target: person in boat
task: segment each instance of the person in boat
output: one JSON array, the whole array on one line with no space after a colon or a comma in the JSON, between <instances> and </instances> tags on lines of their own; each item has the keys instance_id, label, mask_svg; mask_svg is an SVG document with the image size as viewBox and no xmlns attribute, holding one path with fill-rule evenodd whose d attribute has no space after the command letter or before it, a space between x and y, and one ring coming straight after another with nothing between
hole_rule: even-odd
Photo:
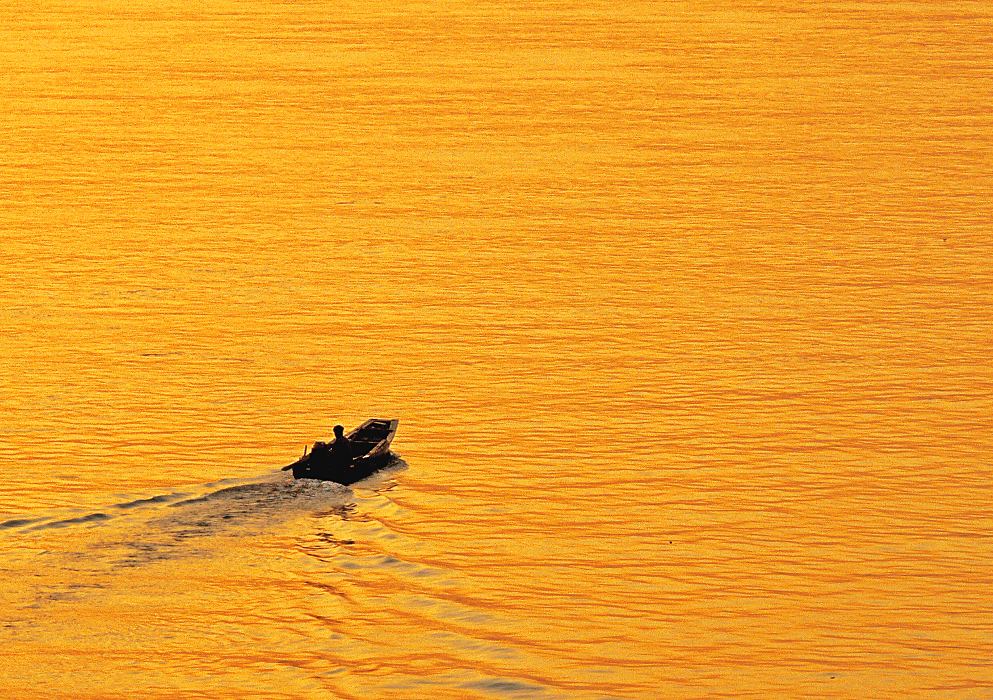
<instances>
[{"instance_id":1,"label":"person in boat","mask_svg":"<svg viewBox=\"0 0 993 700\"><path fill-rule=\"evenodd\" d=\"M336 467L349 467L353 466L353 454L350 442L344 434L344 427L337 424L334 428L335 441L330 445L330 460L332 465Z\"/></svg>"}]
</instances>

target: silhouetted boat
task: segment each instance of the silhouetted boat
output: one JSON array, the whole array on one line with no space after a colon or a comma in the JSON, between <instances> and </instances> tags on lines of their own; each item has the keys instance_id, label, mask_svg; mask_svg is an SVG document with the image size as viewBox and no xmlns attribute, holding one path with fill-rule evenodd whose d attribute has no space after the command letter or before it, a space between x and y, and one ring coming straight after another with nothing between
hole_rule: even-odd
<instances>
[{"instance_id":1,"label":"silhouetted boat","mask_svg":"<svg viewBox=\"0 0 993 700\"><path fill-rule=\"evenodd\" d=\"M395 457L390 448L399 423L398 419L369 419L346 435L351 445L353 461L351 466L335 464L325 443L317 442L312 451L284 469L292 470L294 478L307 478L325 480L347 485L364 479L391 462Z\"/></svg>"}]
</instances>

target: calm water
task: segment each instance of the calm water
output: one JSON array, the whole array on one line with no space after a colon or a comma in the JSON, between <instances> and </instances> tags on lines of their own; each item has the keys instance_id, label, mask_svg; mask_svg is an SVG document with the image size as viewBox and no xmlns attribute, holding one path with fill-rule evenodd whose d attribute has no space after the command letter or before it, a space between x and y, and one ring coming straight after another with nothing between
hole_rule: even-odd
<instances>
[{"instance_id":1,"label":"calm water","mask_svg":"<svg viewBox=\"0 0 993 700\"><path fill-rule=\"evenodd\" d=\"M0 24L0 637L4 655L2 697L543 698L988 696L993 690L991 459L993 455L993 116L993 9L984 2L788 3L551 3L537 9L505 3L14 2ZM370 416L401 417L398 467L353 489L293 481L278 470L339 421L351 426Z\"/></svg>"}]
</instances>

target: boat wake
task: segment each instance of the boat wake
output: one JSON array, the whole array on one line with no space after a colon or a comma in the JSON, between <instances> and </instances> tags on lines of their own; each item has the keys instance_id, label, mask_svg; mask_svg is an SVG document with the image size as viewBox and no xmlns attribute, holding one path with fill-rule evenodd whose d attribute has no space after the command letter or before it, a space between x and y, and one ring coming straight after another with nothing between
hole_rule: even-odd
<instances>
[{"instance_id":1,"label":"boat wake","mask_svg":"<svg viewBox=\"0 0 993 700\"><path fill-rule=\"evenodd\" d=\"M148 513L167 508L180 512L196 513L210 519L251 521L276 518L329 505L351 493L350 487L331 482L308 479L294 479L284 472L275 471L261 476L247 479L228 479L192 486L170 493L138 498L112 504L90 513L74 513L64 512L13 518L0 522L0 532L9 531L31 532L101 523L141 512ZM368 480L368 485L373 488L385 478L407 466L402 460L398 459Z\"/></svg>"},{"instance_id":2,"label":"boat wake","mask_svg":"<svg viewBox=\"0 0 993 700\"><path fill-rule=\"evenodd\" d=\"M305 479L294 480L288 473L276 471L248 479L229 479L191 486L162 494L133 497L95 509L27 514L0 522L0 574L12 584L0 594L0 606L22 611L8 622L9 631L37 627L39 610L88 599L98 591L112 590L121 575L131 572L138 574L148 566L172 563L181 566L198 559L202 564L230 557L248 556L270 536L282 538L291 521L311 517L348 517L360 500L352 488L335 483ZM401 459L360 484L360 488L378 491L392 486L391 475L407 466ZM173 576L170 568L151 574L151 579ZM276 546L286 547L292 540Z\"/></svg>"},{"instance_id":3,"label":"boat wake","mask_svg":"<svg viewBox=\"0 0 993 700\"><path fill-rule=\"evenodd\" d=\"M102 560L102 567L131 567L173 557L201 553L194 543L204 538L253 536L293 519L310 515L347 514L356 504L352 488L332 482L293 478L284 472L277 471L248 479L229 479L187 487L173 492L129 499L87 512L65 511L11 518L0 523L0 536L16 537L21 546L35 545L39 551L53 552L44 541L57 532L74 531L71 540L60 539L62 552L80 559ZM401 459L362 484L374 489L388 483L391 474L407 466ZM63 548L70 542L75 543L75 552L68 552ZM115 556L115 561L107 562L107 556Z\"/></svg>"},{"instance_id":4,"label":"boat wake","mask_svg":"<svg viewBox=\"0 0 993 700\"><path fill-rule=\"evenodd\" d=\"M201 516L209 519L226 520L246 519L253 520L276 515L281 512L304 510L349 493L349 489L335 483L306 480L293 481L284 474L274 473L259 478L240 480L224 480L165 494L139 498L109 505L96 511L67 517L66 513L10 519L0 523L0 530L19 530L25 533L102 523L119 518L131 518L172 512L171 518L183 518L180 514ZM164 516L157 521L169 520L170 516Z\"/></svg>"}]
</instances>

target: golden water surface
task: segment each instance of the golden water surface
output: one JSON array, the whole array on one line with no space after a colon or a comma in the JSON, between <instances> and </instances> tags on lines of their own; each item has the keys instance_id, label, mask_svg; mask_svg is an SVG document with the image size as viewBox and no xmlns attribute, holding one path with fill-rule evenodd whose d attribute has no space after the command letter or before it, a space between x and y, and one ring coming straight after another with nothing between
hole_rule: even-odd
<instances>
[{"instance_id":1,"label":"golden water surface","mask_svg":"<svg viewBox=\"0 0 993 700\"><path fill-rule=\"evenodd\" d=\"M325 698L988 697L993 690L991 459L993 455L993 9L988 2L414 2L6 0L0 28L0 695L5 698ZM355 488L293 480L278 470L339 421L351 427L370 416L399 417L399 466Z\"/></svg>"}]
</instances>

